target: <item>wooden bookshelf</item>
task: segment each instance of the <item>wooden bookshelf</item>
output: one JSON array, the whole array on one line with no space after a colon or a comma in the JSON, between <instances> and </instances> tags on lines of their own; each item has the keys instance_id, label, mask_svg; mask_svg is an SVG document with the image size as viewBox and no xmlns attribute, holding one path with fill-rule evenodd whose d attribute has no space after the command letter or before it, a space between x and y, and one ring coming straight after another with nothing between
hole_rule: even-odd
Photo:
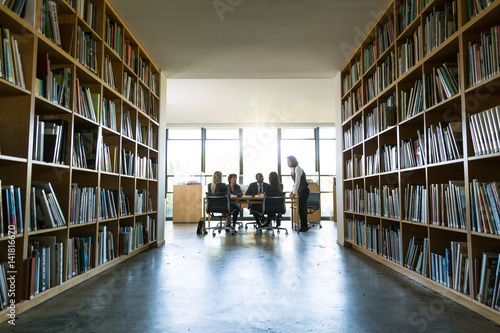
<instances>
[{"instance_id":1,"label":"wooden bookshelf","mask_svg":"<svg viewBox=\"0 0 500 333\"><path fill-rule=\"evenodd\" d=\"M14 185L20 192L23 231L11 236L0 237L0 262L12 263L9 269L15 272L15 295L16 315L156 244L158 225L158 201L162 196L158 182L159 88L160 71L107 0L61 0L45 1L27 0L23 18L4 5L0 5L0 19L2 30L8 29L18 46L25 88L18 82L9 80L3 66L0 81L0 119L0 180L2 186ZM34 238L53 236L57 243L62 243L62 282L52 285L30 299L30 246ZM54 190L66 225L51 228L34 228L31 214L33 205L32 184L49 182ZM43 161L35 153L37 120L64 122L67 127L58 144L60 156L58 161ZM70 276L69 258L73 255L68 248L71 239L80 237L90 239L86 254L87 269ZM85 209L92 204L93 208L86 217L75 221L72 192L76 183L80 189L87 188L94 190L92 198L83 204ZM41 67L58 74L63 73L64 86L57 80L57 96L46 95L38 90ZM41 10L48 4L57 10L60 43L54 30L43 33ZM86 158L87 166L76 165L74 156L75 138L80 134L93 141ZM142 231L147 237L136 236L129 255L124 255L120 239L124 226L132 229L138 234ZM104 263L98 252L102 245L100 232L105 227L113 244L113 253L109 249ZM81 111L82 88L88 89L92 97L93 117ZM122 149L133 154L133 169L125 175ZM131 134L127 136L123 130L125 112L129 117ZM124 212L121 189L129 201L130 213ZM104 144L112 155L112 166L106 164ZM6 309L0 311L1 321L9 320ZM110 209L103 211L114 200L115 212ZM40 59L50 59L49 67Z\"/></svg>"},{"instance_id":2,"label":"wooden bookshelf","mask_svg":"<svg viewBox=\"0 0 500 333\"><path fill-rule=\"evenodd\" d=\"M500 73L498 65L498 35L492 28L499 25L500 1L495 1L478 13L474 12L473 0L414 0L393 0L341 71L341 103L343 175L342 188L344 192L342 217L345 243L376 260L500 324L500 311L480 301L481 259L484 253L494 253L497 260L500 252L499 221L492 218L493 232L489 232L487 220L476 211L481 186L500 182L498 170L500 142L495 141L495 135L500 135L500 118L496 118L495 108L500 105ZM497 49L491 56L491 65L485 65L486 60L474 61L474 50L487 43L488 35ZM473 126L469 123L475 117L490 129L491 137L484 133L483 149ZM443 271L452 270L447 284L435 263L445 264ZM500 282L495 267L490 279ZM436 30L436 21L441 19L445 28ZM472 182L477 179L479 188Z\"/></svg>"}]
</instances>

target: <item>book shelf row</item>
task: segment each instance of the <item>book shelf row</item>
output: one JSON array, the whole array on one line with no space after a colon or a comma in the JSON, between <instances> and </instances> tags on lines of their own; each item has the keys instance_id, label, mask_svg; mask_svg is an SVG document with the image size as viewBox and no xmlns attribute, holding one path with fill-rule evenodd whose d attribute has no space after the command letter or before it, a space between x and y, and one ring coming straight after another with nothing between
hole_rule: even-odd
<instances>
[{"instance_id":1,"label":"book shelf row","mask_svg":"<svg viewBox=\"0 0 500 333\"><path fill-rule=\"evenodd\" d=\"M411 24L401 36L404 40L393 42L381 57L375 57L373 43L369 41L372 35L368 34L367 39L353 57L351 62L342 70L342 122L347 121L362 108L375 102L377 97L386 93L386 89L390 88L396 79L402 79L397 91L401 112L398 120L401 121L456 95L462 88L469 89L498 75L500 67L498 23L495 15L500 14L499 2L494 2L484 12L467 24L465 22L457 26L457 18L456 1L440 2L433 1L429 4L433 9L428 12L427 20L432 19L437 7L444 7L442 13L450 12L453 21L443 16L444 23L429 24L430 30L425 27L423 42L421 25ZM458 30L464 25L466 36L461 42L468 51L459 56L460 44ZM466 79L464 83L459 82L459 69L464 70ZM481 24L473 24L481 18ZM364 58L365 67L359 58ZM433 46L427 46L427 39ZM414 37L404 37L413 33ZM373 58L377 61L367 61ZM436 32L443 32L442 36ZM415 18L414 23L420 20Z\"/></svg>"},{"instance_id":2,"label":"book shelf row","mask_svg":"<svg viewBox=\"0 0 500 333\"><path fill-rule=\"evenodd\" d=\"M491 250L491 244L482 245L480 239L474 237L473 244L477 250L474 253L474 257L470 260L468 252L469 244L463 235L451 235L440 229L429 229L407 225L388 220L380 222L371 217L367 218L349 215L345 217L346 225L346 237L347 241L417 273L447 288L452 289L494 310L500 310L499 290L500 278L500 273L497 268L500 253ZM416 236L403 237L404 229L411 230ZM439 246L431 245L430 239L444 240Z\"/></svg>"},{"instance_id":3,"label":"book shelf row","mask_svg":"<svg viewBox=\"0 0 500 333\"><path fill-rule=\"evenodd\" d=\"M126 255L135 254L156 243L158 223L164 218L158 215L158 163L160 155L158 149L160 97L159 88L160 71L107 1L71 0L0 0L0 105L0 178L2 189L0 200L0 311L12 302L16 302L16 309L25 309L125 259ZM16 270L15 296L8 295L11 286L4 274L9 271Z\"/></svg>"},{"instance_id":4,"label":"book shelf row","mask_svg":"<svg viewBox=\"0 0 500 333\"><path fill-rule=\"evenodd\" d=\"M343 215L344 241L369 256L495 321L500 322L497 262L500 252L500 177L495 167L500 161L500 58L498 18L500 14L500 2L485 0L404 0L391 2L341 71L341 116L342 140L344 210Z\"/></svg>"}]
</instances>

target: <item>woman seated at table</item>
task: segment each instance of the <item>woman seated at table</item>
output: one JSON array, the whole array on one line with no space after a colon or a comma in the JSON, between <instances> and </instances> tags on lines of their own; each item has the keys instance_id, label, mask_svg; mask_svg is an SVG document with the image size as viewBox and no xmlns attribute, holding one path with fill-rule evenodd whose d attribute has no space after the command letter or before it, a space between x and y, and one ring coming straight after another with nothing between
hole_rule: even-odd
<instances>
[{"instance_id":1,"label":"woman seated at table","mask_svg":"<svg viewBox=\"0 0 500 333\"><path fill-rule=\"evenodd\" d=\"M231 197L241 197L243 194L240 186L236 183L237 179L237 175L235 174L230 174L228 177L229 186L228 187L228 193L229 193ZM241 210L241 205L239 204L231 204L230 208L232 213L232 217L233 227L236 227L236 224L238 216Z\"/></svg>"},{"instance_id":2,"label":"woman seated at table","mask_svg":"<svg viewBox=\"0 0 500 333\"><path fill-rule=\"evenodd\" d=\"M208 184L208 193L214 195L225 195L227 194L229 190L225 183L222 182L222 173L219 171L215 171L213 175L212 182ZM230 226L230 221L229 217L225 217L226 222L226 226ZM223 213L223 216L227 216L226 213Z\"/></svg>"},{"instance_id":3,"label":"woman seated at table","mask_svg":"<svg viewBox=\"0 0 500 333\"><path fill-rule=\"evenodd\" d=\"M271 172L269 175L269 185L266 189L265 191L265 195L270 196L284 196L284 192L282 192L283 186L280 182L278 174L275 172ZM267 222L262 226L264 227L268 226L271 221L271 220L275 218L274 214L267 216ZM279 228L281 221L278 217L278 219L276 219L276 224Z\"/></svg>"}]
</instances>

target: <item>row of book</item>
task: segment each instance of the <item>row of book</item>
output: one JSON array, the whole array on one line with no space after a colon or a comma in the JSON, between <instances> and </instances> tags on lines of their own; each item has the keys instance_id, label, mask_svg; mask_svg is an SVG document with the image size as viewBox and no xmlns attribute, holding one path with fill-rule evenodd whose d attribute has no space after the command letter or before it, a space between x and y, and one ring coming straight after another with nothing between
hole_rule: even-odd
<instances>
[{"instance_id":1,"label":"row of book","mask_svg":"<svg viewBox=\"0 0 500 333\"><path fill-rule=\"evenodd\" d=\"M374 155L370 155L366 157L366 175L373 175L379 173L379 164L380 166L379 159L379 152L378 148L376 152Z\"/></svg>"},{"instance_id":2,"label":"row of book","mask_svg":"<svg viewBox=\"0 0 500 333\"><path fill-rule=\"evenodd\" d=\"M500 310L500 265L499 267L500 254L496 252L483 252L481 258L475 258L473 267L474 271L474 294L477 301L496 310Z\"/></svg>"},{"instance_id":3,"label":"row of book","mask_svg":"<svg viewBox=\"0 0 500 333\"><path fill-rule=\"evenodd\" d=\"M457 122L445 123L439 122L436 126L431 124L427 130L427 138L429 157L429 163L435 163L448 161L458 159L460 159L462 155L462 127L461 122ZM454 136L456 132L457 138Z\"/></svg>"},{"instance_id":4,"label":"row of book","mask_svg":"<svg viewBox=\"0 0 500 333\"><path fill-rule=\"evenodd\" d=\"M123 48L124 52L123 57L124 63L135 73L137 73L136 68L137 63L136 54L134 49L129 40L125 39L123 44Z\"/></svg>"},{"instance_id":5,"label":"row of book","mask_svg":"<svg viewBox=\"0 0 500 333\"><path fill-rule=\"evenodd\" d=\"M379 125L378 116L378 109L374 108L372 112L368 113L366 116L366 137L367 139L377 134L378 132Z\"/></svg>"},{"instance_id":6,"label":"row of book","mask_svg":"<svg viewBox=\"0 0 500 333\"><path fill-rule=\"evenodd\" d=\"M44 35L58 46L61 47L61 35L59 27L58 15L58 11L56 2L49 0L41 0L40 6L37 8L39 9L38 16L39 19L38 22L39 23L38 30Z\"/></svg>"},{"instance_id":7,"label":"row of book","mask_svg":"<svg viewBox=\"0 0 500 333\"><path fill-rule=\"evenodd\" d=\"M357 184L355 189L345 189L344 197L345 203L345 210L350 212L361 213L365 213L365 190Z\"/></svg>"},{"instance_id":8,"label":"row of book","mask_svg":"<svg viewBox=\"0 0 500 333\"><path fill-rule=\"evenodd\" d=\"M386 101L380 103L380 123L381 125L380 130L383 131L390 127L395 125L397 121L397 117L396 112L397 114L396 101L396 96L395 92L390 96L388 97Z\"/></svg>"},{"instance_id":9,"label":"row of book","mask_svg":"<svg viewBox=\"0 0 500 333\"><path fill-rule=\"evenodd\" d=\"M382 215L381 214L381 201L380 189L377 188L370 185L368 190L365 191L366 205L366 214L378 216Z\"/></svg>"},{"instance_id":10,"label":"row of book","mask_svg":"<svg viewBox=\"0 0 500 333\"><path fill-rule=\"evenodd\" d=\"M363 98L363 86L361 85L353 94L353 112L357 112L363 105L362 96Z\"/></svg>"},{"instance_id":11,"label":"row of book","mask_svg":"<svg viewBox=\"0 0 500 333\"><path fill-rule=\"evenodd\" d=\"M353 137L352 140L352 144L355 145L363 141L364 139L364 122L362 118L353 124L352 129L352 133Z\"/></svg>"},{"instance_id":12,"label":"row of book","mask_svg":"<svg viewBox=\"0 0 500 333\"><path fill-rule=\"evenodd\" d=\"M364 59L365 71L369 69L375 63L378 58L377 48L377 44L375 40L373 40L373 41L365 46L363 56L364 54ZM344 95L347 91L348 90L344 90Z\"/></svg>"},{"instance_id":13,"label":"row of book","mask_svg":"<svg viewBox=\"0 0 500 333\"><path fill-rule=\"evenodd\" d=\"M117 207L116 203L118 199L118 191L111 190L101 189L100 194L100 205L99 218L103 220L117 218L118 216Z\"/></svg>"},{"instance_id":14,"label":"row of book","mask_svg":"<svg viewBox=\"0 0 500 333\"><path fill-rule=\"evenodd\" d=\"M400 218L399 199L399 191L396 187L388 185L382 185L382 196L381 203L382 207L381 212L382 210L382 216L390 218L394 218L398 219Z\"/></svg>"},{"instance_id":15,"label":"row of book","mask_svg":"<svg viewBox=\"0 0 500 333\"><path fill-rule=\"evenodd\" d=\"M403 219L408 221L417 222L425 224L427 223L427 214L428 210L427 205L427 191L424 185L419 185L407 184L403 191Z\"/></svg>"},{"instance_id":16,"label":"row of book","mask_svg":"<svg viewBox=\"0 0 500 333\"><path fill-rule=\"evenodd\" d=\"M95 31L96 30L97 18L96 20L97 12L97 7L89 0L79 0L78 3L79 5L77 9L77 12L80 17Z\"/></svg>"},{"instance_id":17,"label":"row of book","mask_svg":"<svg viewBox=\"0 0 500 333\"><path fill-rule=\"evenodd\" d=\"M38 53L37 58L37 66L35 92L36 94L62 106L66 108L70 108L72 80L72 72L71 68L59 66L51 65L50 58L48 53Z\"/></svg>"},{"instance_id":18,"label":"row of book","mask_svg":"<svg viewBox=\"0 0 500 333\"><path fill-rule=\"evenodd\" d=\"M475 114L468 115L468 120L471 136L474 152L476 156L500 152L500 106L497 106Z\"/></svg>"},{"instance_id":19,"label":"row of book","mask_svg":"<svg viewBox=\"0 0 500 333\"><path fill-rule=\"evenodd\" d=\"M117 131L118 131L116 117L117 117L116 110L116 106L114 102L105 98L103 98L103 109L102 116L101 120L103 125L112 130Z\"/></svg>"},{"instance_id":20,"label":"row of book","mask_svg":"<svg viewBox=\"0 0 500 333\"><path fill-rule=\"evenodd\" d=\"M470 20L476 16L482 11L494 2L496 1L494 0L466 0L466 4L468 19Z\"/></svg>"},{"instance_id":21,"label":"row of book","mask_svg":"<svg viewBox=\"0 0 500 333\"><path fill-rule=\"evenodd\" d=\"M413 236L410 240L404 263L404 266L410 269L415 271L420 274L427 277L428 275L428 270L429 246L427 237Z\"/></svg>"},{"instance_id":22,"label":"row of book","mask_svg":"<svg viewBox=\"0 0 500 333\"><path fill-rule=\"evenodd\" d=\"M66 152L65 148L66 144L68 128L68 121L61 119L40 119L40 115L36 115L35 119L34 128L33 159L38 161L42 161L52 163L64 164L65 160Z\"/></svg>"},{"instance_id":23,"label":"row of book","mask_svg":"<svg viewBox=\"0 0 500 333\"><path fill-rule=\"evenodd\" d=\"M131 116L130 118L130 113L128 110L124 110L123 112L122 127L122 134L132 139L134 138L132 127Z\"/></svg>"},{"instance_id":24,"label":"row of book","mask_svg":"<svg viewBox=\"0 0 500 333\"><path fill-rule=\"evenodd\" d=\"M137 124L137 140L138 142L148 146L151 147L153 142L153 130L151 126L147 126L141 125L140 121L138 119Z\"/></svg>"},{"instance_id":25,"label":"row of book","mask_svg":"<svg viewBox=\"0 0 500 333\"><path fill-rule=\"evenodd\" d=\"M0 25L0 36L2 42L0 46L0 78L4 78L6 80L23 88L27 88L25 83L24 74L18 42L16 38L10 34L10 30L7 28L2 28Z\"/></svg>"},{"instance_id":26,"label":"row of book","mask_svg":"<svg viewBox=\"0 0 500 333\"><path fill-rule=\"evenodd\" d=\"M26 5L26 1L24 0L0 0L0 4L4 5L5 6L11 10L19 16L21 16L21 15L25 9Z\"/></svg>"},{"instance_id":27,"label":"row of book","mask_svg":"<svg viewBox=\"0 0 500 333\"><path fill-rule=\"evenodd\" d=\"M423 82L425 94L424 95L424 107L428 108L445 100L459 93L460 89L459 74L459 70L457 64L449 63L445 63L441 66L432 68L432 73L423 73Z\"/></svg>"},{"instance_id":28,"label":"row of book","mask_svg":"<svg viewBox=\"0 0 500 333\"><path fill-rule=\"evenodd\" d=\"M407 72L411 68L419 62L422 58L421 40L422 30L420 25L414 33L412 37L408 37L403 43L398 46L398 60L397 64L399 77L400 76Z\"/></svg>"},{"instance_id":29,"label":"row of book","mask_svg":"<svg viewBox=\"0 0 500 333\"><path fill-rule=\"evenodd\" d=\"M112 63L110 58L109 55L105 55L104 57L103 78L104 82L109 85L109 86L115 90L117 90L117 89L114 72Z\"/></svg>"},{"instance_id":30,"label":"row of book","mask_svg":"<svg viewBox=\"0 0 500 333\"><path fill-rule=\"evenodd\" d=\"M97 75L99 75L99 71L97 59L97 44L98 40L94 39L93 33L84 31L80 26L77 26L77 43L76 60L86 67L92 72Z\"/></svg>"},{"instance_id":31,"label":"row of book","mask_svg":"<svg viewBox=\"0 0 500 333\"><path fill-rule=\"evenodd\" d=\"M10 304L10 299L11 299L10 295L12 295L9 291L10 280L8 280L7 275L8 270L9 272L8 263L6 262L0 262L0 310L6 309Z\"/></svg>"},{"instance_id":32,"label":"row of book","mask_svg":"<svg viewBox=\"0 0 500 333\"><path fill-rule=\"evenodd\" d=\"M389 225L388 227L384 227L382 231L382 256L387 259L397 263L402 264L401 258L402 254L402 244L400 227L397 225Z\"/></svg>"},{"instance_id":33,"label":"row of book","mask_svg":"<svg viewBox=\"0 0 500 333\"><path fill-rule=\"evenodd\" d=\"M395 66L395 55L393 50L382 63L380 63L375 72L376 80L377 85L376 92L379 93L386 89L391 83L395 81L396 77Z\"/></svg>"},{"instance_id":34,"label":"row of book","mask_svg":"<svg viewBox=\"0 0 500 333\"><path fill-rule=\"evenodd\" d=\"M93 256L92 245L92 237L74 237L68 239L68 245L67 268L67 278L68 280L76 276L84 273L88 271L93 268L92 261Z\"/></svg>"},{"instance_id":35,"label":"row of book","mask_svg":"<svg viewBox=\"0 0 500 333\"><path fill-rule=\"evenodd\" d=\"M76 112L81 115L97 123L100 118L100 93L92 93L89 87L80 86L80 82L78 78L76 80Z\"/></svg>"},{"instance_id":36,"label":"row of book","mask_svg":"<svg viewBox=\"0 0 500 333\"><path fill-rule=\"evenodd\" d=\"M458 27L457 2L455 0L450 2L445 2L444 5L438 5L434 6L431 13L425 18L424 27L424 51L426 55L430 53L457 31Z\"/></svg>"},{"instance_id":37,"label":"row of book","mask_svg":"<svg viewBox=\"0 0 500 333\"><path fill-rule=\"evenodd\" d=\"M115 259L114 239L111 231L108 231L106 226L102 226L99 231L98 238L98 250L97 248L98 256L98 260L97 265L99 266L111 260Z\"/></svg>"},{"instance_id":38,"label":"row of book","mask_svg":"<svg viewBox=\"0 0 500 333\"><path fill-rule=\"evenodd\" d=\"M413 22L420 13L420 0L404 0L398 6L396 15L397 29L398 33L402 32Z\"/></svg>"},{"instance_id":39,"label":"row of book","mask_svg":"<svg viewBox=\"0 0 500 333\"><path fill-rule=\"evenodd\" d=\"M121 57L122 55L122 46L121 42L122 34L122 27L117 23L110 19L109 15L105 15L105 25L104 40L106 44L110 47Z\"/></svg>"},{"instance_id":40,"label":"row of book","mask_svg":"<svg viewBox=\"0 0 500 333\"><path fill-rule=\"evenodd\" d=\"M351 65L351 69L350 73L351 77L351 86L353 86L361 79L362 73L361 64L359 60L358 60L353 64Z\"/></svg>"},{"instance_id":41,"label":"row of book","mask_svg":"<svg viewBox=\"0 0 500 333\"><path fill-rule=\"evenodd\" d=\"M352 115L352 105L351 96L348 96L342 103L342 110L341 108L342 116L342 121L344 121L351 117Z\"/></svg>"},{"instance_id":42,"label":"row of book","mask_svg":"<svg viewBox=\"0 0 500 333\"><path fill-rule=\"evenodd\" d=\"M42 292L51 288L62 284L63 280L63 266L64 246L62 242L58 242L56 236L33 236L29 238L28 257L26 261L27 287L27 298L30 299Z\"/></svg>"},{"instance_id":43,"label":"row of book","mask_svg":"<svg viewBox=\"0 0 500 333\"><path fill-rule=\"evenodd\" d=\"M154 220L148 220L148 224L145 228L142 222L137 222L135 227L120 227L120 234L119 241L120 239L119 248L119 253L122 255L127 255L136 249L148 243L151 238L150 234L150 230L155 230L154 224ZM153 226L149 231L146 227L150 227Z\"/></svg>"},{"instance_id":44,"label":"row of book","mask_svg":"<svg viewBox=\"0 0 500 333\"><path fill-rule=\"evenodd\" d=\"M400 146L401 148L401 169L410 168L424 165L426 160L425 155L425 147L423 142L423 138L418 129L417 134L417 139L401 140Z\"/></svg>"},{"instance_id":45,"label":"row of book","mask_svg":"<svg viewBox=\"0 0 500 333\"><path fill-rule=\"evenodd\" d=\"M78 187L77 183L71 184L70 203L70 225L78 224L82 224L90 222L93 222L97 220L97 194L98 192L97 187Z\"/></svg>"},{"instance_id":46,"label":"row of book","mask_svg":"<svg viewBox=\"0 0 500 333\"><path fill-rule=\"evenodd\" d=\"M120 189L120 215L121 217L126 216L130 216L132 213L130 206L130 200L129 196L126 196L124 192L122 186Z\"/></svg>"},{"instance_id":47,"label":"row of book","mask_svg":"<svg viewBox=\"0 0 500 333\"><path fill-rule=\"evenodd\" d=\"M123 96L129 101L134 104L136 104L137 96L137 84L133 76L126 72L124 72L123 75Z\"/></svg>"},{"instance_id":48,"label":"row of book","mask_svg":"<svg viewBox=\"0 0 500 333\"><path fill-rule=\"evenodd\" d=\"M471 207L472 227L472 231L500 235L500 190L498 184L495 182L481 182L474 178L470 184L469 188Z\"/></svg>"},{"instance_id":49,"label":"row of book","mask_svg":"<svg viewBox=\"0 0 500 333\"><path fill-rule=\"evenodd\" d=\"M444 226L452 228L466 230L465 195L465 187L463 181L454 181L450 180L447 184L430 184L430 219L432 224L440 226Z\"/></svg>"},{"instance_id":50,"label":"row of book","mask_svg":"<svg viewBox=\"0 0 500 333\"><path fill-rule=\"evenodd\" d=\"M403 121L418 114L423 111L423 94L422 81L418 80L414 82L414 87L409 90L401 90L400 103L401 116L400 121Z\"/></svg>"},{"instance_id":51,"label":"row of book","mask_svg":"<svg viewBox=\"0 0 500 333\"><path fill-rule=\"evenodd\" d=\"M380 254L379 242L380 232L380 226L378 225L367 225L367 230L366 228L367 236L366 234L367 245L367 249L374 252L378 254Z\"/></svg>"},{"instance_id":52,"label":"row of book","mask_svg":"<svg viewBox=\"0 0 500 333\"><path fill-rule=\"evenodd\" d=\"M76 167L90 169L95 170L97 166L96 161L97 134L95 130L91 132L74 132L73 144L72 165Z\"/></svg>"},{"instance_id":53,"label":"row of book","mask_svg":"<svg viewBox=\"0 0 500 333\"><path fill-rule=\"evenodd\" d=\"M431 279L443 285L465 294L469 294L469 270L468 247L467 242L451 241L450 243L451 247L445 249L444 253L431 253Z\"/></svg>"},{"instance_id":54,"label":"row of book","mask_svg":"<svg viewBox=\"0 0 500 333\"><path fill-rule=\"evenodd\" d=\"M147 178L156 180L157 178L157 165L156 160L155 158L151 159L149 159L146 157L139 157L138 155L137 160L137 177L146 179Z\"/></svg>"},{"instance_id":55,"label":"row of book","mask_svg":"<svg viewBox=\"0 0 500 333\"><path fill-rule=\"evenodd\" d=\"M40 229L57 228L56 227L66 226L66 220L60 206L54 190L50 182L46 183L40 182L33 182L31 203L30 210L30 228L32 232Z\"/></svg>"},{"instance_id":56,"label":"row of book","mask_svg":"<svg viewBox=\"0 0 500 333\"><path fill-rule=\"evenodd\" d=\"M499 50L500 36L500 26L493 26L490 31L480 32L480 42L469 42L468 46L469 52L469 71L468 80L469 86L472 86L496 75L500 72L500 54Z\"/></svg>"},{"instance_id":57,"label":"row of book","mask_svg":"<svg viewBox=\"0 0 500 333\"><path fill-rule=\"evenodd\" d=\"M395 40L395 36L393 20L391 17L381 28L378 33L378 37L377 41L378 43L378 47L377 54L381 55L389 46L393 44Z\"/></svg>"},{"instance_id":58,"label":"row of book","mask_svg":"<svg viewBox=\"0 0 500 333\"><path fill-rule=\"evenodd\" d=\"M137 106L142 110L146 112L147 108L147 102L149 101L148 97L149 95L148 90L141 85L139 85L138 88L138 102Z\"/></svg>"},{"instance_id":59,"label":"row of book","mask_svg":"<svg viewBox=\"0 0 500 333\"><path fill-rule=\"evenodd\" d=\"M142 214L147 212L151 212L153 207L152 200L150 194L147 190L143 189L137 189L136 192L136 203L135 210L136 214Z\"/></svg>"},{"instance_id":60,"label":"row of book","mask_svg":"<svg viewBox=\"0 0 500 333\"><path fill-rule=\"evenodd\" d=\"M395 145L383 145L381 149L381 155L380 160L381 164L380 168L381 172L385 172L396 171L398 168L398 147Z\"/></svg>"},{"instance_id":61,"label":"row of book","mask_svg":"<svg viewBox=\"0 0 500 333\"><path fill-rule=\"evenodd\" d=\"M118 168L118 146L114 145L110 146L108 146L104 143L102 143L102 148L101 165L101 171L116 173Z\"/></svg>"},{"instance_id":62,"label":"row of book","mask_svg":"<svg viewBox=\"0 0 500 333\"><path fill-rule=\"evenodd\" d=\"M365 233L364 232L365 222L361 220L354 220L351 218L347 217L346 220L346 239L352 242L357 245L365 247L366 243Z\"/></svg>"},{"instance_id":63,"label":"row of book","mask_svg":"<svg viewBox=\"0 0 500 333\"><path fill-rule=\"evenodd\" d=\"M0 237L21 233L23 233L24 224L23 219L23 208L21 198L21 189L12 185L4 185L3 187L0 179L0 185L1 189L0 196Z\"/></svg>"}]
</instances>

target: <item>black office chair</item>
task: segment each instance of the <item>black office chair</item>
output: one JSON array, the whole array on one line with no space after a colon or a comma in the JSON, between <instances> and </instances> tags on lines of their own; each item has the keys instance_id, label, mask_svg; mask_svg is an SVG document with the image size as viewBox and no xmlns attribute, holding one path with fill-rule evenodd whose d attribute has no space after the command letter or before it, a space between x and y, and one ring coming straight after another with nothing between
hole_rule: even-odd
<instances>
[{"instance_id":1,"label":"black office chair","mask_svg":"<svg viewBox=\"0 0 500 333\"><path fill-rule=\"evenodd\" d=\"M306 205L307 213L308 215L312 214L318 210L320 209L320 192L310 192ZM322 228L321 222L309 221L308 222L311 226L312 227L315 225L319 225L319 228Z\"/></svg>"},{"instance_id":2,"label":"black office chair","mask_svg":"<svg viewBox=\"0 0 500 333\"><path fill-rule=\"evenodd\" d=\"M214 227L210 227L205 229L205 234L208 234L208 230L213 228L213 236L215 237L217 230L219 233L223 230L230 231L233 235L237 232L236 229L230 226L226 226L224 221L226 217L230 218L231 214L230 203L230 199L229 194L221 195L214 195L206 192L207 205L206 203L206 211L209 216L209 222L212 217L220 219L220 222Z\"/></svg>"},{"instance_id":3,"label":"black office chair","mask_svg":"<svg viewBox=\"0 0 500 333\"><path fill-rule=\"evenodd\" d=\"M282 215L286 213L285 197L284 195L274 196L269 196L265 194L263 199L262 210L259 214L267 217L267 226L258 228L256 229L255 234L261 234L263 230L271 230L273 238L275 235L274 230L277 230L277 233L280 233L280 230L285 230L285 235L288 235L288 230L285 228L280 226L281 220ZM274 219L277 222L275 227L272 223Z\"/></svg>"}]
</instances>

